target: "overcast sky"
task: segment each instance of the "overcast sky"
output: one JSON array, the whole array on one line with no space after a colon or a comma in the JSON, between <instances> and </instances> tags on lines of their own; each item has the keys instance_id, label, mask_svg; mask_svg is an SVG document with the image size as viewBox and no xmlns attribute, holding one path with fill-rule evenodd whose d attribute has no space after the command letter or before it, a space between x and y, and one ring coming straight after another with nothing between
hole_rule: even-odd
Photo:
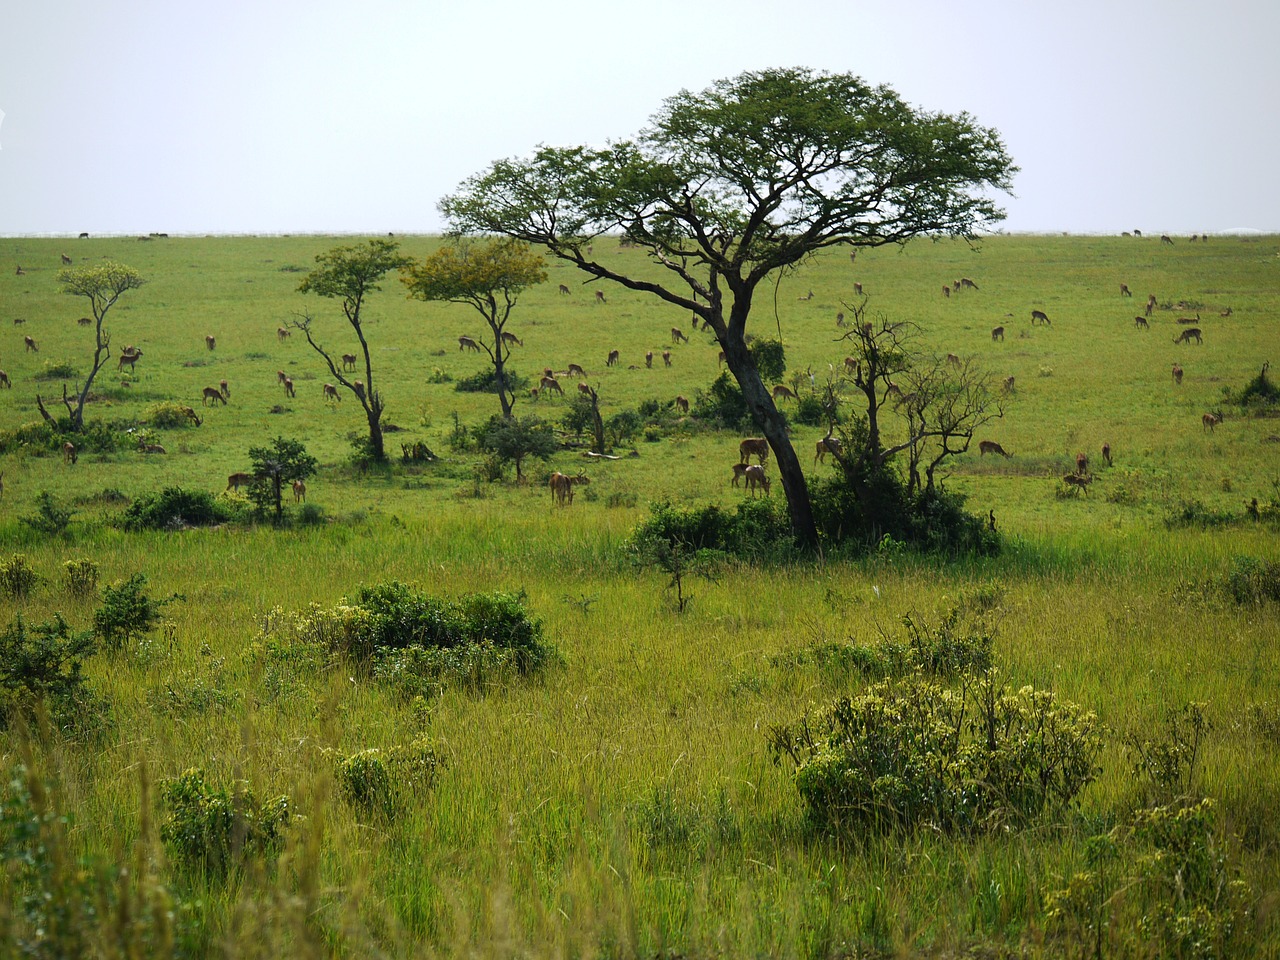
<instances>
[{"instance_id":1,"label":"overcast sky","mask_svg":"<svg viewBox=\"0 0 1280 960\"><path fill-rule=\"evenodd\" d=\"M889 85L915 106L934 111L965 112L1000 131L1020 173L1006 202L1008 231L1193 233L1248 228L1280 233L1280 4L1275 0L1085 0L1052 4L1028 0L791 0L554 0L545 3L470 0L17 0L4 9L0 38L0 234L439 232L438 199L495 159L528 154L539 143L599 145L636 134L665 97L749 70L802 65Z\"/></svg>"}]
</instances>

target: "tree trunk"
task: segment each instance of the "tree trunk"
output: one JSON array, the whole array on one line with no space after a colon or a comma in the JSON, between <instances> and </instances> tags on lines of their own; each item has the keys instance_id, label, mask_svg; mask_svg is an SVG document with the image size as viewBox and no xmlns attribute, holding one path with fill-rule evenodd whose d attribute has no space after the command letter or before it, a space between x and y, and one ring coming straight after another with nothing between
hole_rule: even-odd
<instances>
[{"instance_id":1,"label":"tree trunk","mask_svg":"<svg viewBox=\"0 0 1280 960\"><path fill-rule=\"evenodd\" d=\"M372 402L367 412L367 416L369 427L369 453L374 462L381 463L386 461L383 433L380 420L381 412L380 406L376 402Z\"/></svg>"}]
</instances>

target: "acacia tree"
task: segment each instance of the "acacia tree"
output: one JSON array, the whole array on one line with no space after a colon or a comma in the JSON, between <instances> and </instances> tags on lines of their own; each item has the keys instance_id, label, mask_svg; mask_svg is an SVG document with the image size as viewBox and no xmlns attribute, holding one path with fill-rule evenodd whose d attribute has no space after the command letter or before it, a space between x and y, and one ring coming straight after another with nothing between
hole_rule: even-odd
<instances>
[{"instance_id":1,"label":"acacia tree","mask_svg":"<svg viewBox=\"0 0 1280 960\"><path fill-rule=\"evenodd\" d=\"M83 411L94 379L110 357L110 334L104 326L106 314L124 292L141 287L147 282L135 269L114 261L108 260L96 265L61 270L57 277L64 293L86 297L89 301L94 321L95 345L92 368L83 385L77 387L75 396L69 396L64 383L62 400L68 411L71 431L80 432L83 428ZM47 421L52 419L45 409L41 398L37 395L38 406Z\"/></svg>"},{"instance_id":2,"label":"acacia tree","mask_svg":"<svg viewBox=\"0 0 1280 960\"><path fill-rule=\"evenodd\" d=\"M441 301L470 305L482 315L490 328L492 345L483 338L476 341L487 353L494 368L496 384L503 418L511 418L516 394L506 375L506 365L512 346L504 336L505 326L520 294L528 287L545 282L547 276L542 257L534 253L526 243L508 239L493 239L477 243L458 239L428 256L423 262L410 265L402 279L410 291L410 297L426 301Z\"/></svg>"},{"instance_id":3,"label":"acacia tree","mask_svg":"<svg viewBox=\"0 0 1280 960\"><path fill-rule=\"evenodd\" d=\"M315 474L318 464L315 457L307 453L302 442L277 436L269 447L253 447L247 451L252 464L253 480L249 488L249 497L264 515L269 509L274 511L274 522L278 525L283 522L283 486L298 480L305 480Z\"/></svg>"},{"instance_id":4,"label":"acacia tree","mask_svg":"<svg viewBox=\"0 0 1280 960\"><path fill-rule=\"evenodd\" d=\"M1008 189L1015 170L997 133L962 113L955 116L914 110L887 87L871 87L855 76L792 68L743 73L698 93L682 92L667 100L639 137L600 149L540 147L530 158L501 160L465 182L439 205L456 231L504 235L542 247L594 277L648 293L700 318L714 333L751 412L775 454L797 542L812 548L818 539L805 478L781 417L746 346L747 327L757 287L774 273L794 268L819 250L838 245L869 247L904 242L918 235L973 237L981 226L1003 219L1003 212L983 193L987 188ZM631 274L613 258L594 260L592 240L617 230L667 272L654 280L652 269Z\"/></svg>"},{"instance_id":5,"label":"acacia tree","mask_svg":"<svg viewBox=\"0 0 1280 960\"><path fill-rule=\"evenodd\" d=\"M356 396L365 411L369 433L367 452L369 459L379 463L386 460L381 420L384 409L384 401L374 382L369 346L366 338L362 310L369 294L380 289L379 282L387 273L405 267L411 261L397 252L398 243L383 239L371 239L363 246L336 247L327 253L316 256L317 267L299 285L299 293L313 293L322 297L340 299L344 315L355 333L361 347L365 377L363 381L349 381L333 360L333 356L313 336L311 315L303 314L292 322L293 326L303 332L310 346L323 358L336 381Z\"/></svg>"}]
</instances>

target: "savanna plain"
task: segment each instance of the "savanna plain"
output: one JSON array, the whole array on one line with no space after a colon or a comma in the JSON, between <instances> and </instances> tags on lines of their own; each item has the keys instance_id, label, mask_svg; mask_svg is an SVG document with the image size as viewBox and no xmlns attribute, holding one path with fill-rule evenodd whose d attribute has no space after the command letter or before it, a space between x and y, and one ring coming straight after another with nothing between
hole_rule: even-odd
<instances>
[{"instance_id":1,"label":"savanna plain","mask_svg":"<svg viewBox=\"0 0 1280 960\"><path fill-rule=\"evenodd\" d=\"M1280 238L992 236L977 244L927 240L871 251L832 250L788 274L755 306L748 331L784 343L788 382L802 396L843 371L841 312L914 324L921 353L972 359L1008 386L1004 412L948 463L944 483L1001 534L997 556L937 558L889 541L763 563L730 558L673 590L669 571L637 563L630 539L656 505L733 510L750 495L730 483L742 433L711 429L671 406L708 390L720 371L714 342L660 302L548 263L549 281L524 292L506 328L521 337L510 362L527 379L581 364L606 416L647 409L612 445L617 459L587 458L565 430L560 451L503 473L458 438L499 411L496 396L455 389L486 365L457 341L487 330L469 307L409 300L393 274L364 305L372 368L387 405L389 468L367 468L352 457L365 423L354 398L325 402L328 368L289 322L310 313L314 337L337 355L357 350L338 303L297 292L318 254L359 239L323 236L0 239L0 364L13 387L0 391L0 560L36 576L0 598L8 645L63 616L70 635L92 631L106 591L141 573L163 616L150 628L82 656L86 707L74 723L14 706L0 735L3 952L7 955L655 957L1280 956L1280 421L1275 404L1235 402L1280 349ZM902 675L884 667L915 642L934 648L982 647L997 691L1035 690L1076 706L1096 741L1083 790L1029 818L974 817L965 828L864 816L833 827L804 798L779 736L838 701L921 681L922 662L906 654ZM550 652L536 671L454 663L416 684L315 637L349 630L357 592L394 581L430 598L509 594ZM320 466L282 525L247 520L194 529L125 530L117 520L132 501L178 486L246 505L226 480L278 436L301 442ZM145 276L107 315L113 345L142 349L131 372L111 361L95 383L86 419L123 440L68 462L42 423L36 396L58 417L63 386L84 379L94 348L84 300L61 292L62 256L78 267L113 258ZM560 424L570 401L524 390L516 410ZM826 428L795 424L792 440L814 475L835 469L808 456ZM569 506L552 503L550 472L589 476ZM201 422L155 427L155 409L191 405ZM604 237L596 240L637 274L660 269ZM398 237L401 253L422 258L440 238ZM950 692L980 683L961 671L927 678ZM202 390L225 379L230 401L202 405ZM1202 344L1173 342L1196 316ZM995 440L1011 456L979 455L976 440ZM1068 486L1083 452L1091 484ZM1028 729L1030 753L1052 738ZM424 443L436 459L400 457ZM52 505L68 522L41 525Z\"/></svg>"}]
</instances>

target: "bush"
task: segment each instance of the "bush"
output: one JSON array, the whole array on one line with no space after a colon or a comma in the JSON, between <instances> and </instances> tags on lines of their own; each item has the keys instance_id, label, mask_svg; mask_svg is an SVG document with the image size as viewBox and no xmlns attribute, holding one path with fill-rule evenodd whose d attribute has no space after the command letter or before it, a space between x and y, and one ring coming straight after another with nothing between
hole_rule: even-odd
<instances>
[{"instance_id":1,"label":"bush","mask_svg":"<svg viewBox=\"0 0 1280 960\"><path fill-rule=\"evenodd\" d=\"M739 557L754 558L784 557L789 554L791 541L790 524L785 504L766 498L741 500L732 514L714 505L684 510L675 509L667 501L651 504L651 516L636 529L631 538L632 545L656 539L671 545L681 544L692 550L712 550Z\"/></svg>"},{"instance_id":2,"label":"bush","mask_svg":"<svg viewBox=\"0 0 1280 960\"><path fill-rule=\"evenodd\" d=\"M644 425L643 420L636 411L624 410L608 418L605 423L606 435L610 438L612 446L622 446L634 439Z\"/></svg>"},{"instance_id":3,"label":"bush","mask_svg":"<svg viewBox=\"0 0 1280 960\"><path fill-rule=\"evenodd\" d=\"M166 401L154 405L146 411L141 421L150 426L159 429L174 429L197 426L196 421L186 412L192 408L174 402Z\"/></svg>"},{"instance_id":4,"label":"bush","mask_svg":"<svg viewBox=\"0 0 1280 960\"><path fill-rule=\"evenodd\" d=\"M962 629L962 611L954 608L932 625L909 614L901 617L906 636L901 639L886 637L874 644L839 643L813 648L805 655L824 666L835 667L870 678L902 677L917 673L932 677L954 677L966 674L985 675L992 669L992 635L987 631L973 628Z\"/></svg>"},{"instance_id":5,"label":"bush","mask_svg":"<svg viewBox=\"0 0 1280 960\"><path fill-rule=\"evenodd\" d=\"M90 632L74 632L60 614L55 613L53 622L42 623L28 630L20 615L0 635L0 728L6 728L16 710L29 714L37 702L44 701L56 723L62 727L73 721L92 700L82 673L83 662L96 651L93 636Z\"/></svg>"},{"instance_id":6,"label":"bush","mask_svg":"<svg viewBox=\"0 0 1280 960\"><path fill-rule=\"evenodd\" d=\"M109 650L119 650L132 640L152 631L161 619L163 607L181 597L177 594L162 600L156 600L145 594L146 574L138 573L126 580L105 588L102 595L102 604L93 616L93 632Z\"/></svg>"},{"instance_id":7,"label":"bush","mask_svg":"<svg viewBox=\"0 0 1280 960\"><path fill-rule=\"evenodd\" d=\"M409 799L426 791L434 784L437 770L441 762L429 740L419 739L406 746L398 746L387 750L369 749L338 759L336 766L336 777L342 799L367 819L392 820L401 812Z\"/></svg>"},{"instance_id":8,"label":"bush","mask_svg":"<svg viewBox=\"0 0 1280 960\"><path fill-rule=\"evenodd\" d=\"M994 676L967 680L958 691L918 674L902 679L881 681L857 697L839 698L814 717L804 716L795 728L773 728L768 735L775 759L787 758L794 764L796 784L814 824L825 830L913 828L925 824L944 831L968 832L1026 823L1047 811L1065 806L1099 774L1095 763L1103 745L1095 715L1029 686L1011 694Z\"/></svg>"},{"instance_id":9,"label":"bush","mask_svg":"<svg viewBox=\"0 0 1280 960\"><path fill-rule=\"evenodd\" d=\"M98 564L89 559L66 560L63 565L64 577L64 585L67 592L73 596L82 597L93 595L97 589L99 574Z\"/></svg>"},{"instance_id":10,"label":"bush","mask_svg":"<svg viewBox=\"0 0 1280 960\"><path fill-rule=\"evenodd\" d=\"M79 378L79 371L72 363L65 361L44 361L40 370L34 374L34 379L37 381L72 380Z\"/></svg>"},{"instance_id":11,"label":"bush","mask_svg":"<svg viewBox=\"0 0 1280 960\"><path fill-rule=\"evenodd\" d=\"M756 338L749 341L748 350L765 384L782 382L786 370L784 345L778 340L762 338Z\"/></svg>"},{"instance_id":12,"label":"bush","mask_svg":"<svg viewBox=\"0 0 1280 960\"><path fill-rule=\"evenodd\" d=\"M809 426L828 426L828 412L820 397L811 393L807 393L798 397L796 409L793 414L793 418L797 423Z\"/></svg>"},{"instance_id":13,"label":"bush","mask_svg":"<svg viewBox=\"0 0 1280 960\"><path fill-rule=\"evenodd\" d=\"M1194 499L1182 500L1165 515L1164 520L1165 527L1172 529L1187 528L1213 529L1236 524L1242 522L1243 516L1224 511L1218 511L1207 507L1201 500Z\"/></svg>"},{"instance_id":14,"label":"bush","mask_svg":"<svg viewBox=\"0 0 1280 960\"><path fill-rule=\"evenodd\" d=\"M24 554L13 554L6 560L0 560L0 594L9 599L24 599L39 582L41 577L29 564Z\"/></svg>"},{"instance_id":15,"label":"bush","mask_svg":"<svg viewBox=\"0 0 1280 960\"><path fill-rule=\"evenodd\" d=\"M483 369L471 376L458 379L455 383L455 390L460 392L497 393L498 389L495 370L491 366ZM505 366L504 373L508 389L511 393L519 393L528 389L529 382L527 378L517 373L513 367Z\"/></svg>"},{"instance_id":16,"label":"bush","mask_svg":"<svg viewBox=\"0 0 1280 960\"><path fill-rule=\"evenodd\" d=\"M290 800L285 795L259 803L246 782L238 780L233 791L207 785L202 769L194 768L163 784L161 795L167 811L161 824L160 835L172 861L183 871L212 880L225 880L251 858L270 860L277 855L283 843L284 831L291 821Z\"/></svg>"},{"instance_id":17,"label":"bush","mask_svg":"<svg viewBox=\"0 0 1280 960\"><path fill-rule=\"evenodd\" d=\"M36 499L36 514L20 517L20 522L43 534L55 535L67 530L74 512L63 507L59 501L48 491L42 491Z\"/></svg>"},{"instance_id":18,"label":"bush","mask_svg":"<svg viewBox=\"0 0 1280 960\"><path fill-rule=\"evenodd\" d=\"M1237 604L1258 604L1268 600L1280 602L1280 561L1265 561L1254 557L1244 556L1232 557L1232 567L1226 579L1226 592Z\"/></svg>"},{"instance_id":19,"label":"bush","mask_svg":"<svg viewBox=\"0 0 1280 960\"><path fill-rule=\"evenodd\" d=\"M168 487L158 493L148 494L138 497L123 513L118 524L125 530L138 531L150 529L173 530L188 527L210 526L235 520L238 515L230 503L204 490L190 490L180 487Z\"/></svg>"},{"instance_id":20,"label":"bush","mask_svg":"<svg viewBox=\"0 0 1280 960\"><path fill-rule=\"evenodd\" d=\"M733 431L745 429L753 422L740 388L728 372L722 372L706 391L700 390L696 393L691 413L694 417L714 426Z\"/></svg>"}]
</instances>

